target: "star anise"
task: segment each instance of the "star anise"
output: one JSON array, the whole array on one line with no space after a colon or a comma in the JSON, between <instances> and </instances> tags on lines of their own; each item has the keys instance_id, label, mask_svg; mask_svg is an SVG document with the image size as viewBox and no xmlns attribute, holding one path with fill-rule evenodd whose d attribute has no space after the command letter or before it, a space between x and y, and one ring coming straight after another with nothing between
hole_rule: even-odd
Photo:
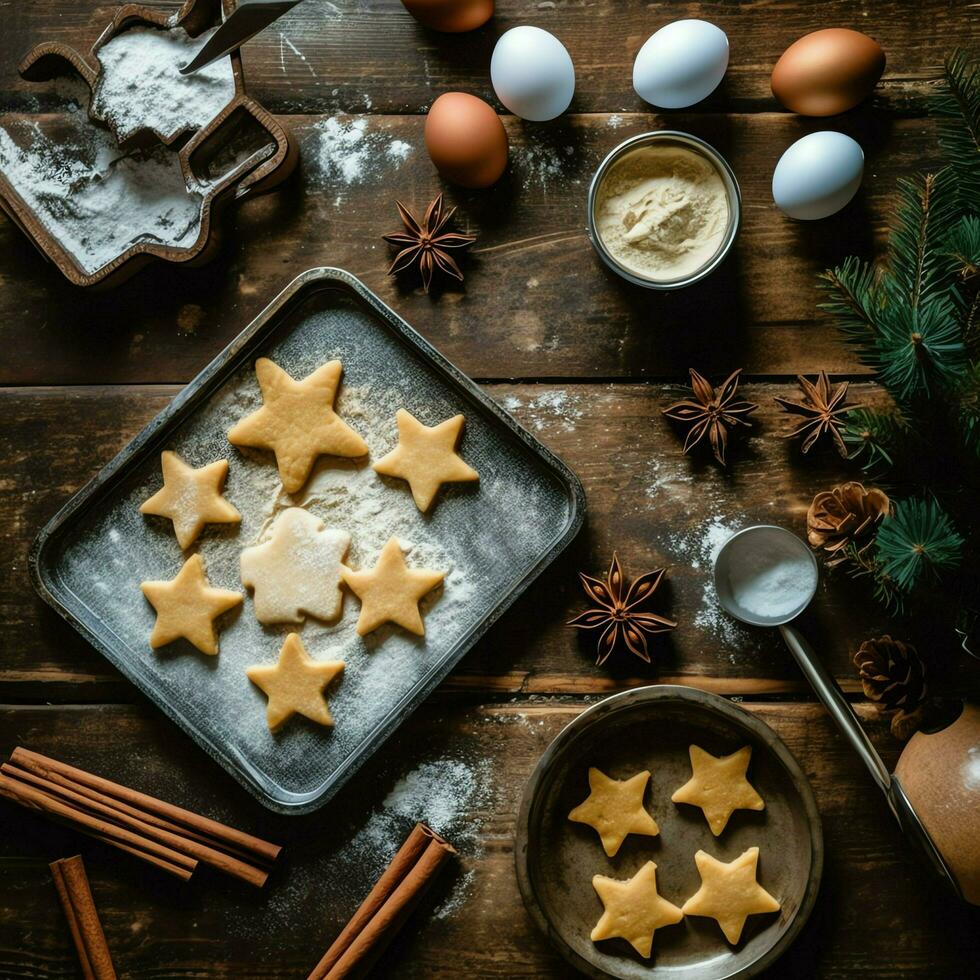
<instances>
[{"instance_id":1,"label":"star anise","mask_svg":"<svg viewBox=\"0 0 980 980\"><path fill-rule=\"evenodd\" d=\"M847 458L849 454L842 434L845 424L846 413L863 406L846 403L848 382L841 383L833 392L826 371L821 371L815 384L802 376L798 376L798 382L803 393L803 399L797 402L777 397L775 399L782 409L790 413L804 417L786 437L805 435L800 451L805 454L824 433L830 433L841 456Z\"/></svg>"},{"instance_id":2,"label":"star anise","mask_svg":"<svg viewBox=\"0 0 980 980\"><path fill-rule=\"evenodd\" d=\"M444 210L443 196L441 192L428 206L422 219L418 218L412 210L396 200L396 206L406 231L382 236L386 242L400 248L388 271L388 275L396 275L404 271L416 269L421 278L424 290L428 293L435 274L442 273L462 282L464 275L450 252L464 249L476 241L475 237L445 230L456 209Z\"/></svg>"},{"instance_id":3,"label":"star anise","mask_svg":"<svg viewBox=\"0 0 980 980\"><path fill-rule=\"evenodd\" d=\"M621 644L638 657L649 663L647 636L669 631L676 627L676 622L650 612L639 611L638 607L651 597L660 584L667 569L657 569L640 576L629 585L625 579L618 557L615 553L605 582L580 572L582 585L587 595L597 605L566 623L576 628L602 631L597 644L597 665L601 665Z\"/></svg>"},{"instance_id":4,"label":"star anise","mask_svg":"<svg viewBox=\"0 0 980 980\"><path fill-rule=\"evenodd\" d=\"M742 368L735 370L726 380L717 392L707 380L693 369L689 369L693 392L696 400L684 399L662 410L668 418L691 426L685 441L684 450L686 454L707 434L716 459L725 466L725 454L728 442L728 430L739 425L752 427L743 417L758 409L757 405L744 400L734 400Z\"/></svg>"}]
</instances>

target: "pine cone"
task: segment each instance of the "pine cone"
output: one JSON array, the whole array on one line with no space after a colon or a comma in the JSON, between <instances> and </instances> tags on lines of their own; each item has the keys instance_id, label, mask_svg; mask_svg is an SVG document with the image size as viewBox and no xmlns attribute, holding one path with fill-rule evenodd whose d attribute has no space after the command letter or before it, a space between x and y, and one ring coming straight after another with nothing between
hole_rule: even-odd
<instances>
[{"instance_id":1,"label":"pine cone","mask_svg":"<svg viewBox=\"0 0 980 980\"><path fill-rule=\"evenodd\" d=\"M846 559L846 546L853 543L861 552L872 543L877 526L891 508L888 496L878 488L867 490L861 483L849 482L817 494L814 498L807 513L808 541L815 548L822 548L828 553L827 564L833 567Z\"/></svg>"},{"instance_id":2,"label":"pine cone","mask_svg":"<svg viewBox=\"0 0 980 980\"><path fill-rule=\"evenodd\" d=\"M883 712L892 711L891 724L892 733L903 740L909 738L921 721L927 693L924 665L914 647L885 635L879 638L865 641L853 658L860 675L865 695Z\"/></svg>"}]
</instances>

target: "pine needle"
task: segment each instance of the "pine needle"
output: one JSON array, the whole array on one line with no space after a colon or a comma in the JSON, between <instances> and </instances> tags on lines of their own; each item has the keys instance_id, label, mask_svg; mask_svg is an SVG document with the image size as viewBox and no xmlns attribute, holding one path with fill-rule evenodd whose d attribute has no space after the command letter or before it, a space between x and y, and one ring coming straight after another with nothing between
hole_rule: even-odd
<instances>
[{"instance_id":1,"label":"pine needle","mask_svg":"<svg viewBox=\"0 0 980 980\"><path fill-rule=\"evenodd\" d=\"M931 108L940 121L940 143L946 157L956 175L959 195L965 206L975 210L980 206L980 65L975 54L957 48L948 58L944 67L945 89L934 100Z\"/></svg>"}]
</instances>

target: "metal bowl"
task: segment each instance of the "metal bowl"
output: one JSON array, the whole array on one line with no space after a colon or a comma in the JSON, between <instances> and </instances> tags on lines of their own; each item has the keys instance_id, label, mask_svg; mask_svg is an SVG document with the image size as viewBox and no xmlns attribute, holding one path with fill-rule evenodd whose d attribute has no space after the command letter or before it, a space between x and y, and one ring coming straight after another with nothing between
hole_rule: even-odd
<instances>
[{"instance_id":1,"label":"metal bowl","mask_svg":"<svg viewBox=\"0 0 980 980\"><path fill-rule=\"evenodd\" d=\"M519 812L515 844L517 878L529 914L570 964L590 977L690 980L726 980L753 976L774 962L798 935L815 903L824 860L820 818L809 783L784 743L767 725L719 696L679 686L657 685L614 695L582 713L559 734L541 758L526 787ZM781 912L748 918L739 945L729 946L714 919L693 916L656 932L652 958L644 960L622 939L593 943L589 936L603 909L590 881L597 873L620 879L631 877L648 860L656 861L659 892L679 906L701 886L693 856L700 848L728 862L753 845L760 846L759 882L781 902ZM754 748L749 777L766 802L765 811L735 811L721 837L713 837L700 809L672 803L669 796L690 777L688 747L692 742L717 755L729 753L748 743ZM629 836L614 859L606 857L592 828L568 821L568 812L588 795L587 769L594 765L618 779L648 768L652 773L648 807L661 828L659 837Z\"/></svg>"},{"instance_id":2,"label":"metal bowl","mask_svg":"<svg viewBox=\"0 0 980 980\"><path fill-rule=\"evenodd\" d=\"M599 165L589 187L587 209L588 233L592 244L606 265L622 277L634 284L650 289L671 290L685 287L701 280L717 268L728 254L737 236L741 222L741 196L738 182L728 162L714 147L695 136L680 131L662 130L633 136L616 146ZM704 265L694 272L679 278L669 280L646 278L625 267L609 252L597 230L595 219L595 208L598 190L605 176L613 165L629 152L658 143L664 143L683 146L694 151L712 163L719 172L728 194L729 220L725 235L716 252Z\"/></svg>"}]
</instances>

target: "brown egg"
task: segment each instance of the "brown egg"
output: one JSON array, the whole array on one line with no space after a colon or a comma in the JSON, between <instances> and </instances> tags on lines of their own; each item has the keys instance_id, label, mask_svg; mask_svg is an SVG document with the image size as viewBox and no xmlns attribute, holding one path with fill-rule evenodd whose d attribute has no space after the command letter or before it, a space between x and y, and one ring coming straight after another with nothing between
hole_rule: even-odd
<instances>
[{"instance_id":1,"label":"brown egg","mask_svg":"<svg viewBox=\"0 0 980 980\"><path fill-rule=\"evenodd\" d=\"M447 180L467 188L485 188L496 182L506 168L508 157L508 140L502 122L492 107L477 97L462 92L450 92L442 95L434 102L427 115L424 131L426 147L433 162L439 171Z\"/></svg>"},{"instance_id":2,"label":"brown egg","mask_svg":"<svg viewBox=\"0 0 980 980\"><path fill-rule=\"evenodd\" d=\"M806 116L831 116L852 108L868 96L882 75L886 61L884 52L878 43L866 35L850 29L832 28L809 33L795 42L781 55L772 73L771 86L774 96L789 110Z\"/></svg>"},{"instance_id":3,"label":"brown egg","mask_svg":"<svg viewBox=\"0 0 980 980\"><path fill-rule=\"evenodd\" d=\"M487 22L494 12L494 0L402 0L404 6L423 26L437 31L456 33L477 29Z\"/></svg>"}]
</instances>

